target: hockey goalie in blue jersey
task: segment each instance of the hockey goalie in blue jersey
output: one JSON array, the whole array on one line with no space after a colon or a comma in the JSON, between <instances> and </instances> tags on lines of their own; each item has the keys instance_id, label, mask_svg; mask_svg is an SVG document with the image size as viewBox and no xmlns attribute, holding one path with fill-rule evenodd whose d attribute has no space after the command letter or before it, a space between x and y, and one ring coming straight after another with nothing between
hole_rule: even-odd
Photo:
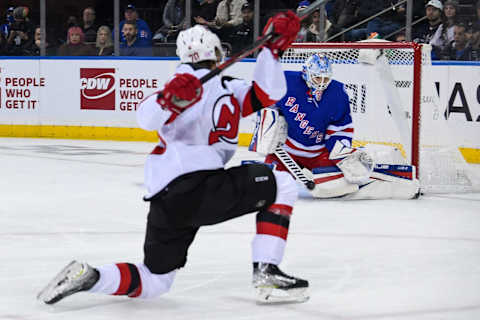
<instances>
[{"instance_id":1,"label":"hockey goalie in blue jersey","mask_svg":"<svg viewBox=\"0 0 480 320\"><path fill-rule=\"evenodd\" d=\"M352 148L354 128L350 111L349 97L342 83L333 79L332 66L330 61L325 55L313 54L304 63L301 71L285 71L287 83L287 94L271 108L260 111L252 141L249 149L266 155L265 162L274 166L275 170L288 171L295 175L295 170L279 156L279 152L288 153L295 166L302 170L302 174L316 184L310 192L314 198L342 197L348 199L410 199L418 196L419 188L418 181L415 177L415 167L401 163L393 164L375 164L379 159L362 148ZM393 158L388 156L387 161Z\"/></svg>"}]
</instances>

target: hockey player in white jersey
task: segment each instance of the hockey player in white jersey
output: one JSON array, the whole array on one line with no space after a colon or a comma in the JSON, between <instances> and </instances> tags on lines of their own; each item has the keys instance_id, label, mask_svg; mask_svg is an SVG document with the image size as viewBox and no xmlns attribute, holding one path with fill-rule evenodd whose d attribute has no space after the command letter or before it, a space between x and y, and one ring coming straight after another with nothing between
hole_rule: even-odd
<instances>
[{"instance_id":1,"label":"hockey player in white jersey","mask_svg":"<svg viewBox=\"0 0 480 320\"><path fill-rule=\"evenodd\" d=\"M302 71L286 71L288 93L271 108L259 111L259 116L250 150L260 152L266 155L265 162L273 165L280 171L295 171L282 161L281 152L287 152L291 158L316 185L310 193L317 198L343 197L343 199L383 199L387 198L408 199L415 198L418 194L418 181L415 177L415 167L400 163L395 164L391 162L396 151L383 148L383 152L371 153L362 148L353 148L354 124L352 120L348 96L342 83L332 79L333 73L331 63L327 56L313 53L305 62ZM279 144L283 150L274 152ZM374 162L387 160L380 165Z\"/></svg>"},{"instance_id":2,"label":"hockey player in white jersey","mask_svg":"<svg viewBox=\"0 0 480 320\"><path fill-rule=\"evenodd\" d=\"M38 296L41 301L52 304L76 292L83 291L142 298L151 298L169 291L177 271L186 264L188 250L200 226L216 224L249 213L257 212L256 219L257 232L252 242L253 280L260 301L289 301L302 302L307 299L308 281L285 274L278 268L284 253L292 209L297 197L296 183L288 173L271 171L266 165L246 165L225 169L225 165L233 155L237 146L239 119L280 100L286 92L285 78L277 56L295 39L300 26L298 17L290 11L276 15L270 21L263 33L273 30L278 36L267 42L258 56L252 83L228 77L216 76L202 85L199 79L213 69L223 56L221 45L216 35L199 25L181 32L177 40L177 54L182 60L172 79L166 83L159 95L150 96L141 103L136 115L140 128L158 131L159 142L148 157L145 166L145 184L148 190L146 198L150 203L145 241L143 263L118 263L95 267L74 260L57 275Z\"/></svg>"}]
</instances>

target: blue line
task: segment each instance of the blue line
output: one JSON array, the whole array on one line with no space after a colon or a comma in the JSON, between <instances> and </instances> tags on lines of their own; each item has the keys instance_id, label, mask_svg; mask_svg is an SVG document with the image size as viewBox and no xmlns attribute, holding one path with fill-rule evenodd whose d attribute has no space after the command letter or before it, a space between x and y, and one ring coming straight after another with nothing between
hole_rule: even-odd
<instances>
[{"instance_id":1,"label":"blue line","mask_svg":"<svg viewBox=\"0 0 480 320\"><path fill-rule=\"evenodd\" d=\"M177 57L154 57L124 56L0 56L0 60L147 60L170 61L178 61L181 60ZM256 62L256 58L245 58L240 61L245 62Z\"/></svg>"},{"instance_id":2,"label":"blue line","mask_svg":"<svg viewBox=\"0 0 480 320\"><path fill-rule=\"evenodd\" d=\"M480 66L480 61L435 61L435 60L431 62L433 66Z\"/></svg>"},{"instance_id":3,"label":"blue line","mask_svg":"<svg viewBox=\"0 0 480 320\"><path fill-rule=\"evenodd\" d=\"M164 61L179 61L178 57L154 57L124 56L0 56L0 60L131 60ZM432 63L433 66L480 66L480 61L447 61L433 60ZM255 63L256 62L256 58L244 58L240 62Z\"/></svg>"}]
</instances>

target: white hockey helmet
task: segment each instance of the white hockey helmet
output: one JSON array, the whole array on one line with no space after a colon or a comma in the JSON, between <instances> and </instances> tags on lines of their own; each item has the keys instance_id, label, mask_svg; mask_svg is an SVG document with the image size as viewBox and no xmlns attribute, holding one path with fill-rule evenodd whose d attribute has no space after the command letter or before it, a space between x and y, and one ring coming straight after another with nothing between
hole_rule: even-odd
<instances>
[{"instance_id":1,"label":"white hockey helmet","mask_svg":"<svg viewBox=\"0 0 480 320\"><path fill-rule=\"evenodd\" d=\"M180 32L177 38L177 47L176 54L179 56L182 63L197 63L203 61L220 61L224 58L224 53L218 36L201 25L195 25L195 26Z\"/></svg>"},{"instance_id":2,"label":"white hockey helmet","mask_svg":"<svg viewBox=\"0 0 480 320\"><path fill-rule=\"evenodd\" d=\"M318 54L313 54L304 62L302 70L302 77L306 82L307 86L314 90L325 90L328 86L331 81L333 72L330 60L326 56Z\"/></svg>"}]
</instances>

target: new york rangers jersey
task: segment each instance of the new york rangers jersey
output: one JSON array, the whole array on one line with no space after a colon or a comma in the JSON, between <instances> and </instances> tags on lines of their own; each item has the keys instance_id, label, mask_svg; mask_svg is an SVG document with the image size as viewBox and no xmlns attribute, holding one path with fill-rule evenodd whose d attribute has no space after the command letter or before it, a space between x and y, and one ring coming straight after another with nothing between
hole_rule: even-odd
<instances>
[{"instance_id":1,"label":"new york rangers jersey","mask_svg":"<svg viewBox=\"0 0 480 320\"><path fill-rule=\"evenodd\" d=\"M286 71L285 74L287 82L287 94L275 104L284 116L288 125L288 136L284 148L288 152L294 155L310 158L316 157L332 150L334 145L337 140L347 140L350 144L353 137L353 128L352 119L350 113L349 98L342 83L334 80L331 81L326 90L320 95L316 96L306 84L302 77L302 73L295 71Z\"/></svg>"},{"instance_id":2,"label":"new york rangers jersey","mask_svg":"<svg viewBox=\"0 0 480 320\"><path fill-rule=\"evenodd\" d=\"M286 89L286 83L281 64L276 60L268 49L263 49L258 56L253 77L253 82L249 84L242 80L226 77L217 76L203 84L203 94L201 99L194 105L179 114L163 109L157 102L156 94L149 97L142 102L137 112L137 121L140 127L146 130L156 130L159 138L159 143L147 158L145 166L145 183L148 192L147 199L160 191L171 181L181 175L196 171L223 168L233 155L237 147L239 123L240 119L262 108L273 104L284 96ZM177 68L176 73L191 73L199 79L211 70L205 69L194 70L191 65L182 64Z\"/></svg>"}]
</instances>

